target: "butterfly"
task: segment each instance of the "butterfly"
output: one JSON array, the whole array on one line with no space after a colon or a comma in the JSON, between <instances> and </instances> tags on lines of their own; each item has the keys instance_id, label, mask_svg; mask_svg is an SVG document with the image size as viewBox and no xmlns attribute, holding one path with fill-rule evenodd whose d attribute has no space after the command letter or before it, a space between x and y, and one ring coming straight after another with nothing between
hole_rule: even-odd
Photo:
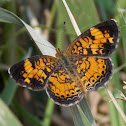
<instances>
[{"instance_id":1,"label":"butterfly","mask_svg":"<svg viewBox=\"0 0 126 126\"><path fill-rule=\"evenodd\" d=\"M103 86L109 81L112 75L113 66L110 57L116 49L119 40L120 34L120 30L116 20L112 19L111 20L107 20L96 25L84 32L73 41L68 47L65 53L59 49L57 49L56 57L49 56L45 55L39 55L28 58L17 63L12 66L8 71L11 77L21 86L36 91L40 91L45 89L48 95L56 104L67 107L78 103L83 97L85 92L94 91Z\"/></svg>"}]
</instances>

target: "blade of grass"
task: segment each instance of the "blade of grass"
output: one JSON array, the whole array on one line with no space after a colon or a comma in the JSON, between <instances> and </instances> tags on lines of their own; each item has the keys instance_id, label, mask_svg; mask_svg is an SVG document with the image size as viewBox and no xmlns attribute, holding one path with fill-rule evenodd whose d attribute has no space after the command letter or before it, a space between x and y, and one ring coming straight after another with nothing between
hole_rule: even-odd
<instances>
[{"instance_id":1,"label":"blade of grass","mask_svg":"<svg viewBox=\"0 0 126 126\"><path fill-rule=\"evenodd\" d=\"M2 100L1 98L0 100L0 126L22 126L22 125L16 117L10 110Z\"/></svg>"},{"instance_id":2,"label":"blade of grass","mask_svg":"<svg viewBox=\"0 0 126 126\"><path fill-rule=\"evenodd\" d=\"M94 120L88 104L85 97L84 97L81 102L77 105L75 105L71 107L70 108L70 109L72 113L73 119L76 126L80 126L85 125L86 126L90 124L92 126L96 126L96 124ZM79 105L79 109L78 107Z\"/></svg>"},{"instance_id":3,"label":"blade of grass","mask_svg":"<svg viewBox=\"0 0 126 126\"><path fill-rule=\"evenodd\" d=\"M89 120L91 119L88 120L86 116L83 112L81 108L77 105L77 107L82 118L83 124L85 124L85 126L91 126Z\"/></svg>"},{"instance_id":4,"label":"blade of grass","mask_svg":"<svg viewBox=\"0 0 126 126\"><path fill-rule=\"evenodd\" d=\"M116 72L113 76L113 79L112 80L115 85L115 86L118 90L122 90L121 85L119 78L118 72L117 74ZM119 125L124 126L125 126L125 123L119 113L117 111L118 119L116 117L115 121L118 120ZM115 70L118 66L117 65L117 61L118 59L116 53L112 56L112 60L114 64L114 68ZM124 111L124 106L123 101L119 100L121 101L118 101L119 104L123 111ZM117 98L119 95L117 92L116 94Z\"/></svg>"},{"instance_id":5,"label":"blade of grass","mask_svg":"<svg viewBox=\"0 0 126 126\"><path fill-rule=\"evenodd\" d=\"M2 8L0 8L0 20L1 22L16 23L20 25L21 25L23 24L27 29L30 34L37 45L42 53L42 54L47 55L55 56L56 51L54 46L47 41L44 37L36 33L34 29L32 28L22 20L13 13ZM46 44L46 49L45 47Z\"/></svg>"},{"instance_id":6,"label":"blade of grass","mask_svg":"<svg viewBox=\"0 0 126 126\"><path fill-rule=\"evenodd\" d=\"M75 126L86 126L82 119L81 115L76 105L71 107L70 108L72 115Z\"/></svg>"},{"instance_id":7,"label":"blade of grass","mask_svg":"<svg viewBox=\"0 0 126 126\"><path fill-rule=\"evenodd\" d=\"M97 13L96 8L94 4L94 1L90 0L84 0L86 1L79 0L81 1L76 1L72 2L74 1L70 2L72 1L67 1L67 3L69 6L69 7L73 14L75 18L81 32L83 32L99 22L99 19Z\"/></svg>"},{"instance_id":8,"label":"blade of grass","mask_svg":"<svg viewBox=\"0 0 126 126\"><path fill-rule=\"evenodd\" d=\"M44 118L41 122L42 125L46 126L50 126L51 119L53 112L55 104L54 103L51 99L48 99L48 100L45 112L44 117Z\"/></svg>"},{"instance_id":9,"label":"blade of grass","mask_svg":"<svg viewBox=\"0 0 126 126\"><path fill-rule=\"evenodd\" d=\"M20 25L23 25L19 18L17 18L17 16L13 13L5 9L1 8L0 9L0 22L13 23Z\"/></svg>"},{"instance_id":10,"label":"blade of grass","mask_svg":"<svg viewBox=\"0 0 126 126\"><path fill-rule=\"evenodd\" d=\"M90 108L87 101L85 97L84 97L80 103L79 102L79 107L80 107L82 111L86 116L92 126L96 126L96 124L91 112Z\"/></svg>"},{"instance_id":11,"label":"blade of grass","mask_svg":"<svg viewBox=\"0 0 126 126\"><path fill-rule=\"evenodd\" d=\"M31 124L35 126L43 126L43 124L41 124L41 122L35 117L30 113L28 112L20 106L20 104L15 100L13 101L14 105L15 108L17 113ZM16 126L16 125L15 124L15 126Z\"/></svg>"},{"instance_id":12,"label":"blade of grass","mask_svg":"<svg viewBox=\"0 0 126 126\"><path fill-rule=\"evenodd\" d=\"M125 122L126 124L126 117L124 113L115 99L108 87L109 86L106 86L108 93L110 96L116 108ZM123 125L125 123L119 123Z\"/></svg>"},{"instance_id":13,"label":"blade of grass","mask_svg":"<svg viewBox=\"0 0 126 126\"><path fill-rule=\"evenodd\" d=\"M126 2L125 0L120 0L118 1L117 2L118 12L116 17L120 22L121 27L120 28L121 32L121 36L122 40L124 53L125 57L125 62L126 60L126 50L125 52L126 48L126 33L125 35L126 31L126 18L125 20L126 13L126 9L125 11L126 6L125 2Z\"/></svg>"},{"instance_id":14,"label":"blade of grass","mask_svg":"<svg viewBox=\"0 0 126 126\"><path fill-rule=\"evenodd\" d=\"M107 89L106 91L107 97L107 101L109 110L109 114L111 126L119 126L118 115L117 111L113 103L109 101L111 100L109 95L108 94Z\"/></svg>"},{"instance_id":15,"label":"blade of grass","mask_svg":"<svg viewBox=\"0 0 126 126\"><path fill-rule=\"evenodd\" d=\"M19 85L15 84L15 82L10 78L8 83L6 87L4 89L1 95L2 100L8 105L10 105L15 94L16 90L18 86Z\"/></svg>"},{"instance_id":16,"label":"blade of grass","mask_svg":"<svg viewBox=\"0 0 126 126\"><path fill-rule=\"evenodd\" d=\"M102 20L106 20L107 18L107 16L105 12L105 8L104 3L107 1L95 0L98 5L99 5L102 18Z\"/></svg>"},{"instance_id":17,"label":"blade of grass","mask_svg":"<svg viewBox=\"0 0 126 126\"><path fill-rule=\"evenodd\" d=\"M12 39L7 39L10 38L12 37L10 36L14 36L16 29L14 24L6 24L8 23L2 25L3 28L2 39L3 44L11 44L9 45L15 44L16 37ZM9 48L4 52L2 53L4 53L3 62L6 64L13 64L15 62L16 56L15 49L11 48ZM15 1L9 1L5 3L4 7L10 11L11 11L15 13L16 13Z\"/></svg>"},{"instance_id":18,"label":"blade of grass","mask_svg":"<svg viewBox=\"0 0 126 126\"><path fill-rule=\"evenodd\" d=\"M12 45L16 43L15 42L16 36L13 40L7 39L10 38L15 34L15 25L13 24L4 24L3 27L3 34L2 38L4 43L4 45L10 45L8 44ZM1 98L3 98L3 99L8 106L12 100L13 97L15 93L17 86L18 85L14 85L12 81L12 80L9 79L9 82L5 89L3 90ZM4 56L6 60L5 63L8 64L13 64L15 61L16 54L15 51L15 47L14 49L12 48L8 48L5 53ZM4 7L9 10L13 12L16 12L15 5L15 1L9 1L5 3ZM4 62L4 57L3 60Z\"/></svg>"}]
</instances>

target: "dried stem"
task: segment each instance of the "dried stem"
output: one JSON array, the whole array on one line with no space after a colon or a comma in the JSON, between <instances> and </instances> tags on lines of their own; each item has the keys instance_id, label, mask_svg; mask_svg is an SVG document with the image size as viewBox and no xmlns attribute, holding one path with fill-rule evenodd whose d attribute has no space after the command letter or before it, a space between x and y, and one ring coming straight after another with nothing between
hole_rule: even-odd
<instances>
[{"instance_id":1,"label":"dried stem","mask_svg":"<svg viewBox=\"0 0 126 126\"><path fill-rule=\"evenodd\" d=\"M122 110L119 105L115 99L113 95L109 89L107 85L105 86L111 99L115 106L118 111L122 117L125 122L126 122L126 116Z\"/></svg>"}]
</instances>

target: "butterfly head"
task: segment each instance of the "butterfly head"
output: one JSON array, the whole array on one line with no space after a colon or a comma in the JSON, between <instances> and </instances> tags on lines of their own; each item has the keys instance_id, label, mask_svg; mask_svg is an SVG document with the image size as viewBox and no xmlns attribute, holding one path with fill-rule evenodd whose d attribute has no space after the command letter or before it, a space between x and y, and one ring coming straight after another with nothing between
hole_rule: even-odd
<instances>
[{"instance_id":1,"label":"butterfly head","mask_svg":"<svg viewBox=\"0 0 126 126\"><path fill-rule=\"evenodd\" d=\"M59 58L64 54L63 50L62 52L58 47L56 50L56 57Z\"/></svg>"}]
</instances>

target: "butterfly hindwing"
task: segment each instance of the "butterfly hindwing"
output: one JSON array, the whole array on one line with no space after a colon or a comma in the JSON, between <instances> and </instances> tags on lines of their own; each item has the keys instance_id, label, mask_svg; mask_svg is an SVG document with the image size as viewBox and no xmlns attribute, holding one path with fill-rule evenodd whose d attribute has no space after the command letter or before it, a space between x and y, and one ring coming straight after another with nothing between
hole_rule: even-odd
<instances>
[{"instance_id":1,"label":"butterfly hindwing","mask_svg":"<svg viewBox=\"0 0 126 126\"><path fill-rule=\"evenodd\" d=\"M79 88L83 87L85 92L90 91L94 91L98 89L98 88L103 86L105 85L107 81L109 81L112 75L113 66L111 60L108 58L97 57L93 57L89 56L90 57L76 57L72 58L74 57L69 58L71 63L72 68L74 68L74 72L76 73L77 71L77 76L79 76L81 82L83 82L81 83L84 85Z\"/></svg>"},{"instance_id":2,"label":"butterfly hindwing","mask_svg":"<svg viewBox=\"0 0 126 126\"><path fill-rule=\"evenodd\" d=\"M79 88L77 84L78 83L75 83L74 79L69 75L67 70L66 69L65 70L63 65L60 65L60 67L58 66L51 75L47 83L48 83L47 90L46 90L48 95L55 103L63 106L67 106L67 107L79 102L83 97L84 96L80 89Z\"/></svg>"}]
</instances>

